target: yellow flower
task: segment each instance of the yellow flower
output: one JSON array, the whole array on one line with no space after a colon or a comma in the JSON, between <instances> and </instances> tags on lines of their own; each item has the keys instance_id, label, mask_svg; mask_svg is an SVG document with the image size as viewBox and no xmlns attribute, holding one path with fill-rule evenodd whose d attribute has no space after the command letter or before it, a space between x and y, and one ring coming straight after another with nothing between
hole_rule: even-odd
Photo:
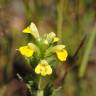
<instances>
[{"instance_id":1,"label":"yellow flower","mask_svg":"<svg viewBox=\"0 0 96 96\"><path fill-rule=\"evenodd\" d=\"M28 27L23 30L24 33L29 33L33 35L35 37L33 38L39 39L40 37L39 38L39 33L37 28L35 24L32 22Z\"/></svg>"},{"instance_id":2,"label":"yellow flower","mask_svg":"<svg viewBox=\"0 0 96 96\"><path fill-rule=\"evenodd\" d=\"M34 51L35 50L28 46L23 46L18 49L21 54L22 55L27 57L31 57L33 55Z\"/></svg>"},{"instance_id":3,"label":"yellow flower","mask_svg":"<svg viewBox=\"0 0 96 96\"><path fill-rule=\"evenodd\" d=\"M56 52L57 56L60 61L66 61L66 59L68 55L67 51L64 49L60 50L57 50Z\"/></svg>"},{"instance_id":4,"label":"yellow flower","mask_svg":"<svg viewBox=\"0 0 96 96\"><path fill-rule=\"evenodd\" d=\"M65 45L57 45L53 47L53 52L55 52L57 56L60 61L66 61L66 59L68 55L67 50L65 50Z\"/></svg>"},{"instance_id":5,"label":"yellow flower","mask_svg":"<svg viewBox=\"0 0 96 96\"><path fill-rule=\"evenodd\" d=\"M54 32L50 32L47 36L47 39L52 39L57 36L56 35Z\"/></svg>"},{"instance_id":6,"label":"yellow flower","mask_svg":"<svg viewBox=\"0 0 96 96\"><path fill-rule=\"evenodd\" d=\"M47 34L46 41L49 43L53 42L52 41L56 36L57 35L53 32L49 32L51 33Z\"/></svg>"},{"instance_id":7,"label":"yellow flower","mask_svg":"<svg viewBox=\"0 0 96 96\"><path fill-rule=\"evenodd\" d=\"M36 75L37 74L41 74L42 76L51 75L52 73L52 68L51 67L46 60L42 60L36 67L35 70Z\"/></svg>"}]
</instances>

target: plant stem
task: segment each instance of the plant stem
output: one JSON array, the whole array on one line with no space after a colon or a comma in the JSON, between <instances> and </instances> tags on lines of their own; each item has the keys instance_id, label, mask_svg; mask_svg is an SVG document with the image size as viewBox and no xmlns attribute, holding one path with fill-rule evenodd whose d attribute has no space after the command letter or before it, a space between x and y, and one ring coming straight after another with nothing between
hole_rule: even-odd
<instances>
[{"instance_id":1,"label":"plant stem","mask_svg":"<svg viewBox=\"0 0 96 96\"><path fill-rule=\"evenodd\" d=\"M41 90L41 76L39 79L38 85L38 89Z\"/></svg>"},{"instance_id":2,"label":"plant stem","mask_svg":"<svg viewBox=\"0 0 96 96\"><path fill-rule=\"evenodd\" d=\"M58 14L57 18L58 16L57 21L57 36L61 39L60 42L61 44L62 40L62 31L63 19L63 10L64 12L63 8L64 4L64 0L60 0L57 6L57 16Z\"/></svg>"},{"instance_id":3,"label":"plant stem","mask_svg":"<svg viewBox=\"0 0 96 96\"><path fill-rule=\"evenodd\" d=\"M43 91L44 90L38 90L37 92L37 96L44 96Z\"/></svg>"},{"instance_id":4,"label":"plant stem","mask_svg":"<svg viewBox=\"0 0 96 96\"><path fill-rule=\"evenodd\" d=\"M84 76L88 62L89 57L92 50L92 47L96 37L96 23L95 26L93 28L92 32L90 32L90 34L87 40L88 40L85 50L85 52L83 56L83 57L79 71L79 76L82 77Z\"/></svg>"},{"instance_id":5,"label":"plant stem","mask_svg":"<svg viewBox=\"0 0 96 96\"><path fill-rule=\"evenodd\" d=\"M37 96L43 96L43 89L41 89L41 77L39 78L38 87Z\"/></svg>"}]
</instances>

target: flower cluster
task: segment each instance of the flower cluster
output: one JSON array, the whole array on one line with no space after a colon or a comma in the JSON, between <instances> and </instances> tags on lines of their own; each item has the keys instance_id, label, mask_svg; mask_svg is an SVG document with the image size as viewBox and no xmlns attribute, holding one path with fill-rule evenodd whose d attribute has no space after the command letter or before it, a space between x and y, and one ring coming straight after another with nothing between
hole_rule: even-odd
<instances>
[{"instance_id":1,"label":"flower cluster","mask_svg":"<svg viewBox=\"0 0 96 96\"><path fill-rule=\"evenodd\" d=\"M35 71L35 73L43 76L50 75L51 75L53 71L52 65L53 67L53 65L51 61L54 60L58 60L58 62L61 61L66 61L66 59L68 55L66 48L65 50L65 45L57 45L57 43L59 40L59 39L54 32L50 32L50 33L45 35L42 37L40 37L38 30L35 24L33 23L31 23L28 27L23 30L23 33L28 34L30 34L35 40L35 42L28 43L27 45L23 46L22 45L19 49L18 47L18 50L22 56L23 55L26 59L27 57L30 61L30 57L31 59L35 59L32 57L36 56L35 57L39 58L38 63L33 65L35 65L34 73Z\"/></svg>"}]
</instances>

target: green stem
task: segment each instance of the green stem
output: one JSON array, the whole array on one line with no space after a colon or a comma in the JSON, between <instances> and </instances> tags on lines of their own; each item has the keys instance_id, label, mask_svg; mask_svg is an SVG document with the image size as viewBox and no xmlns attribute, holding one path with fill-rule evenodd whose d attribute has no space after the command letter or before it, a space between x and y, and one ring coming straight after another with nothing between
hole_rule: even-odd
<instances>
[{"instance_id":1,"label":"green stem","mask_svg":"<svg viewBox=\"0 0 96 96\"><path fill-rule=\"evenodd\" d=\"M41 77L39 78L38 87L37 96L44 96L43 91L43 89L41 89Z\"/></svg>"},{"instance_id":2,"label":"green stem","mask_svg":"<svg viewBox=\"0 0 96 96\"><path fill-rule=\"evenodd\" d=\"M41 76L39 79L38 85L38 89L41 90Z\"/></svg>"},{"instance_id":3,"label":"green stem","mask_svg":"<svg viewBox=\"0 0 96 96\"><path fill-rule=\"evenodd\" d=\"M79 72L79 76L82 77L86 74L85 73L88 62L89 57L92 50L92 47L96 37L96 24L93 28L92 32L90 32L90 34L87 40L88 40L85 50L85 53L84 53L82 61L80 67Z\"/></svg>"},{"instance_id":4,"label":"green stem","mask_svg":"<svg viewBox=\"0 0 96 96\"><path fill-rule=\"evenodd\" d=\"M64 2L64 0L60 0L57 6L57 16L58 14L57 18L58 16L57 21L57 36L61 39L60 42L61 44L62 40L62 31L63 19L63 13L64 9L63 11L64 4L63 6Z\"/></svg>"},{"instance_id":5,"label":"green stem","mask_svg":"<svg viewBox=\"0 0 96 96\"><path fill-rule=\"evenodd\" d=\"M37 92L37 96L44 96L43 91L44 90L38 90Z\"/></svg>"}]
</instances>

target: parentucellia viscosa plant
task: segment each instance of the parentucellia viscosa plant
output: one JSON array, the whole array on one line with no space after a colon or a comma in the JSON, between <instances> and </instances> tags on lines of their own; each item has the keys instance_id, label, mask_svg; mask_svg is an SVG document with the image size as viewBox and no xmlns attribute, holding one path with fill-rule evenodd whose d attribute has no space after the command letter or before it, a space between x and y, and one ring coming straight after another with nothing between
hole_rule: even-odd
<instances>
[{"instance_id":1,"label":"parentucellia viscosa plant","mask_svg":"<svg viewBox=\"0 0 96 96\"><path fill-rule=\"evenodd\" d=\"M66 48L65 50L65 45L59 45L56 43L60 40L59 39L54 32L50 32L49 34L45 34L45 35L41 37L39 34L38 30L34 23L31 23L28 27L23 30L23 33L28 34L34 38L33 42L32 40L27 44L23 46L20 46L20 48L18 48L18 50L23 57L24 55L25 61L26 59L31 66L33 70L35 75L37 75L33 78L31 75L32 78L31 79L29 78L26 84L28 89L29 89L30 95L31 96L52 96L52 91L51 93L47 93L44 91L48 90L48 84L50 85L52 83L51 80L54 76L54 72L56 67L56 64L59 64L59 62L63 62L67 60L66 59L68 55ZM35 89L34 86L38 86L37 89L37 91L35 90L35 93L34 90ZM20 76L19 73L18 75ZM45 80L46 82L43 81Z\"/></svg>"}]
</instances>

